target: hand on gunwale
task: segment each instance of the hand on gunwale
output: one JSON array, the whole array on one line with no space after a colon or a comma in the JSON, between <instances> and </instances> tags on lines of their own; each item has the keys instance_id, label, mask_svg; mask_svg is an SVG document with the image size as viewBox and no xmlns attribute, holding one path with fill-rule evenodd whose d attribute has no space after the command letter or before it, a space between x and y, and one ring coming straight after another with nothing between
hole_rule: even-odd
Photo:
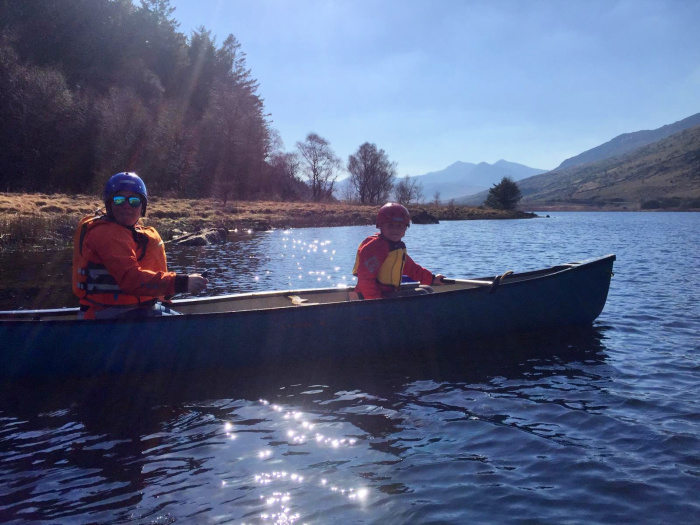
<instances>
[{"instance_id":1,"label":"hand on gunwale","mask_svg":"<svg viewBox=\"0 0 700 525\"><path fill-rule=\"evenodd\" d=\"M208 283L208 279L199 274L195 273L196 274L189 274L188 277L187 288L187 292L191 294L198 294L205 290Z\"/></svg>"},{"instance_id":2,"label":"hand on gunwale","mask_svg":"<svg viewBox=\"0 0 700 525\"><path fill-rule=\"evenodd\" d=\"M442 285L447 284L443 281L447 278L445 276L441 274L436 274L432 284L435 285Z\"/></svg>"}]
</instances>

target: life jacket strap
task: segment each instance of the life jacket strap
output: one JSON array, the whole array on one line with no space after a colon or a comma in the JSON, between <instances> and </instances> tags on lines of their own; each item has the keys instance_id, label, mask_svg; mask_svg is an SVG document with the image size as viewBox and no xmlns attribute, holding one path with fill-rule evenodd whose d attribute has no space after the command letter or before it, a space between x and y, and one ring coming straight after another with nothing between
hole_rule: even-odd
<instances>
[{"instance_id":1,"label":"life jacket strap","mask_svg":"<svg viewBox=\"0 0 700 525\"><path fill-rule=\"evenodd\" d=\"M89 278L96 279L101 276L110 275L108 271L104 268L80 268L76 271L79 275L88 276Z\"/></svg>"},{"instance_id":2,"label":"life jacket strap","mask_svg":"<svg viewBox=\"0 0 700 525\"><path fill-rule=\"evenodd\" d=\"M89 283L78 283L78 287L79 289L88 291L88 293L96 293L94 292L102 293L113 292L118 293L122 293L118 285Z\"/></svg>"}]
</instances>

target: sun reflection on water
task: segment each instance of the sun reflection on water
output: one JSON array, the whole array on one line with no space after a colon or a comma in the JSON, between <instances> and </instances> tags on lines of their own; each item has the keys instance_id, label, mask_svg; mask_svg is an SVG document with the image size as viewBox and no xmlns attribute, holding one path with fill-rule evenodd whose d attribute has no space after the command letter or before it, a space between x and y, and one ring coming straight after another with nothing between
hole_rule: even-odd
<instances>
[{"instance_id":1,"label":"sun reflection on water","mask_svg":"<svg viewBox=\"0 0 700 525\"><path fill-rule=\"evenodd\" d=\"M348 282L356 280L353 276L343 275L342 266L333 266L331 270L315 270L313 266L324 268L329 268L328 261L333 261L337 250L329 248L333 241L314 239L309 241L289 236L290 231L285 231L282 240L282 252L279 257L283 260L293 259L290 269L292 273L287 275L287 287L292 288L299 288L300 282L306 278L312 283L309 287L318 286L333 286L343 289L354 285ZM307 265L313 265L311 269ZM299 257L295 256L298 252Z\"/></svg>"},{"instance_id":2,"label":"sun reflection on water","mask_svg":"<svg viewBox=\"0 0 700 525\"><path fill-rule=\"evenodd\" d=\"M252 455L246 455L246 460L262 462L258 465L275 465L273 469L255 469L246 485L259 488L261 492L256 497L260 503L260 511L256 518L248 524L258 523L290 524L299 522L304 512L298 500L308 493L326 492L328 496L364 506L370 496L370 491L367 487L329 480L327 472L323 477L318 473L301 473L289 468L285 452L282 447L294 447L298 451L298 447L312 447L323 450L335 456L338 452L357 444L357 439L351 437L332 435L334 428L322 422L312 421L312 415L274 403L260 398L259 403L270 410L273 416L265 419L275 427L275 420L280 427L275 433L275 437L267 433L267 445L255 450ZM250 432L246 428L238 426L227 420L223 425L223 430L227 438L235 439L238 432ZM234 489L241 486L223 479L220 485L222 489Z\"/></svg>"}]
</instances>

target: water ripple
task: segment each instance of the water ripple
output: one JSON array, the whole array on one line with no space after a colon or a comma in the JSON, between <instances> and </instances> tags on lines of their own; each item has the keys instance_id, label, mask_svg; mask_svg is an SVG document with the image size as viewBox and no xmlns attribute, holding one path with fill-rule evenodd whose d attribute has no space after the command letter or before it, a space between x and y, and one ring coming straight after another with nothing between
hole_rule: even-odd
<instances>
[{"instance_id":1,"label":"water ripple","mask_svg":"<svg viewBox=\"0 0 700 525\"><path fill-rule=\"evenodd\" d=\"M532 221L476 221L412 227L406 239L412 258L434 271L461 277L530 269L615 252L618 258L606 309L590 331L491 347L473 353L457 347L426 356L379 356L376 360L309 363L294 367L198 374L180 380L159 376L99 382L21 385L0 397L0 521L15 523L246 523L687 523L700 514L700 395L700 338L700 275L690 270L700 263L697 214L568 214ZM212 268L212 294L294 287L347 286L357 244L374 230L371 226L264 233L241 232L225 247L177 248L168 256L174 269Z\"/></svg>"}]
</instances>

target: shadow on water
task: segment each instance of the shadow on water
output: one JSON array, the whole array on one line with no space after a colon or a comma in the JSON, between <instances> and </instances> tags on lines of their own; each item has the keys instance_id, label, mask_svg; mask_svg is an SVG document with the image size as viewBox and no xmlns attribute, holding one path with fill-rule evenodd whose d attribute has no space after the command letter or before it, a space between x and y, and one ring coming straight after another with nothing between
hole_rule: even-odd
<instances>
[{"instance_id":1,"label":"shadow on water","mask_svg":"<svg viewBox=\"0 0 700 525\"><path fill-rule=\"evenodd\" d=\"M608 354L604 343L606 327L597 326L544 334L533 334L447 347L395 351L371 358L356 359L337 356L328 359L276 366L268 364L263 368L228 369L195 371L183 371L178 373L98 377L83 379L36 381L29 380L0 386L0 411L26 416L71 407L89 424L122 436L156 429L158 418L153 408L214 399L243 399L253 401L276 395L281 387L296 385L300 388L321 384L329 386L327 392L347 389L362 390L389 398L407 383L424 380L452 383L483 383L497 376L511 380L527 378L536 367L540 376L549 369L552 374L562 375L562 366L583 362L590 364L603 362ZM164 417L172 417L166 409Z\"/></svg>"},{"instance_id":2,"label":"shadow on water","mask_svg":"<svg viewBox=\"0 0 700 525\"><path fill-rule=\"evenodd\" d=\"M17 253L0 253L0 266L2 273L0 280L0 310L55 308L77 305L71 289L70 277L71 273L71 251L65 250L58 250L53 252L39 252L25 251Z\"/></svg>"}]
</instances>

